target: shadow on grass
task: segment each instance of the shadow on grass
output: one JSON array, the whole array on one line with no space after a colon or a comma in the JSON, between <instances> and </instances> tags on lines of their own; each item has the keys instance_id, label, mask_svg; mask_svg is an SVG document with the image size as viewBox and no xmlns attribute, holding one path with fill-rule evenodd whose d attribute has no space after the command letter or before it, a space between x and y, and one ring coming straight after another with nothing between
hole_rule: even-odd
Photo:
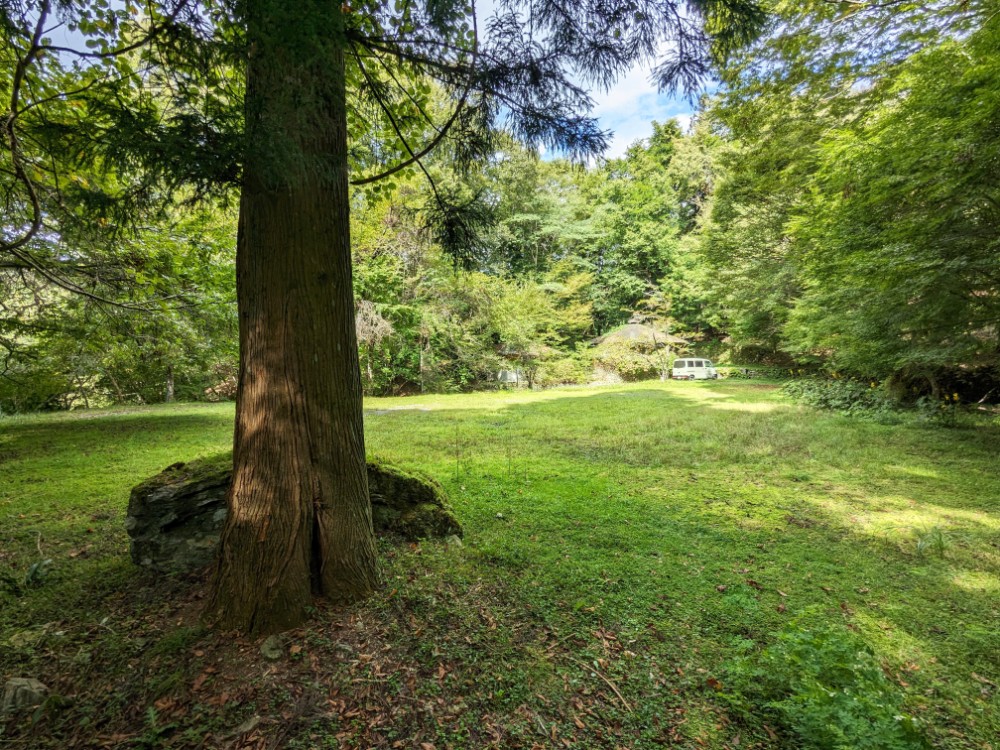
<instances>
[{"instance_id":1,"label":"shadow on grass","mask_svg":"<svg viewBox=\"0 0 1000 750\"><path fill-rule=\"evenodd\" d=\"M440 659L465 676L546 673L562 687L552 643L540 633L556 633L574 658L606 659L606 631L636 655L602 667L631 700L638 696L636 715L623 720L645 726L666 700L712 702L704 681L750 641L762 646L797 613L818 606L832 623L859 628L893 672L910 684L914 706L941 723L942 731L967 726L983 741L1000 729L996 702L970 674L997 683L996 526L998 435L996 430L943 432L909 424L886 426L827 415L775 400L774 393L737 383L690 387L650 385L596 393L552 392L517 403L483 397L474 408L460 408L462 396L430 411L400 410L366 414L369 452L429 472L445 484L466 530L464 548L424 545L387 552L388 593L349 611L365 623L391 617L399 641L431 665L425 679L433 687ZM140 576L121 565L125 535L118 518L101 528L114 539L98 558L72 569L67 560L45 604L38 598L4 621L25 628L61 608L93 620L109 606L141 613L159 604ZM220 420L163 422L139 420L128 433L150 474L173 462L189 460L230 439ZM924 527L935 522L955 531L942 557L916 554L913 526L892 537L879 531L898 522ZM120 442L112 431L61 434L61 424L29 440L72 455L90 440ZM135 468L107 460L119 505ZM52 507L75 486L56 469L44 495ZM187 441L156 437L162 423L189 436ZM55 535L59 514L54 508L37 522ZM520 701L534 700L528 687L502 686ZM489 705L507 705L494 694Z\"/></svg>"}]
</instances>

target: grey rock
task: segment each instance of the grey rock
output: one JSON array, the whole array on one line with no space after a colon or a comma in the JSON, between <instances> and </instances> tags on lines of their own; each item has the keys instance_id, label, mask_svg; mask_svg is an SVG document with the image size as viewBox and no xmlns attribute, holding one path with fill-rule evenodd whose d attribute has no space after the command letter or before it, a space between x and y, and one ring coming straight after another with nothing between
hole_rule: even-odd
<instances>
[{"instance_id":1,"label":"grey rock","mask_svg":"<svg viewBox=\"0 0 1000 750\"><path fill-rule=\"evenodd\" d=\"M133 563L161 572L189 572L203 568L214 561L222 528L227 513L226 496L231 480L231 455L226 454L189 463L176 463L132 489L125 524L130 540L130 550ZM441 485L428 477L372 461L367 466L374 528L377 534L398 536L410 541L431 537L461 537L462 529L451 509Z\"/></svg>"},{"instance_id":2,"label":"grey rock","mask_svg":"<svg viewBox=\"0 0 1000 750\"><path fill-rule=\"evenodd\" d=\"M463 543L461 539L458 535L452 534L445 538L445 543L450 546L458 547L462 547Z\"/></svg>"},{"instance_id":3,"label":"grey rock","mask_svg":"<svg viewBox=\"0 0 1000 750\"><path fill-rule=\"evenodd\" d=\"M0 700L0 717L4 717L41 704L45 701L49 689L41 682L33 678L12 678L5 683L2 696Z\"/></svg>"},{"instance_id":4,"label":"grey rock","mask_svg":"<svg viewBox=\"0 0 1000 750\"><path fill-rule=\"evenodd\" d=\"M167 467L164 471L136 486L131 493L124 527L131 538L130 551L133 563L161 571L190 571L205 567L214 560L226 510L225 497L231 478L231 461L222 456L186 464L180 463Z\"/></svg>"}]
</instances>

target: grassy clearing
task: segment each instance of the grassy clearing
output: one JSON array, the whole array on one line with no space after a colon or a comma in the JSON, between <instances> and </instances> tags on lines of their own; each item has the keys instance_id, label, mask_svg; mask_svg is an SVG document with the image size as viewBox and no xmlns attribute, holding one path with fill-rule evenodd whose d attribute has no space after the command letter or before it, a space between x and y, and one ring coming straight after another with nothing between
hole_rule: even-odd
<instances>
[{"instance_id":1,"label":"grassy clearing","mask_svg":"<svg viewBox=\"0 0 1000 750\"><path fill-rule=\"evenodd\" d=\"M794 682L801 670L773 648L802 632L868 645L877 681L884 679L934 747L996 750L1000 729L1000 425L984 422L949 431L910 423L888 426L820 413L782 401L774 386L724 381L369 400L368 452L405 467L420 468L443 482L466 529L465 545L384 546L385 593L350 609L320 606L310 626L286 635L284 660L265 662L256 643L202 631L196 622L204 581L157 579L130 567L122 521L129 487L168 464L225 451L231 438L232 406L196 405L12 418L0 422L0 577L0 673L38 677L56 692L35 723L7 724L0 747L432 747L725 748L808 746L807 728L748 694L741 665L765 655ZM837 657L819 636L805 644L815 658ZM53 560L35 585L23 585L31 564Z\"/></svg>"}]
</instances>

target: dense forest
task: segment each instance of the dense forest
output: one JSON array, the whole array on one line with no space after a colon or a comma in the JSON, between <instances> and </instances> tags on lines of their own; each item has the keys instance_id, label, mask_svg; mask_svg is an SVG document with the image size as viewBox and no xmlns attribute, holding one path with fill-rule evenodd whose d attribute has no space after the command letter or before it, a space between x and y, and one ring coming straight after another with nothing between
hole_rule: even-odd
<instances>
[{"instance_id":1,"label":"dense forest","mask_svg":"<svg viewBox=\"0 0 1000 750\"><path fill-rule=\"evenodd\" d=\"M876 383L896 400L959 393L963 400L997 399L1000 361L1000 20L993 2L865 5L820 3L779 4L764 35L729 58L689 127L663 121L619 158L571 160L520 145L512 135L496 137L490 158L466 163L447 144L384 181L352 187L352 252L362 380L367 394L390 395L494 388L505 371L534 386L663 376L673 355L696 354L738 367L767 366ZM228 399L235 395L237 350L234 263L237 218L230 193L183 188L167 209L137 200L126 222L98 201L106 185L132 182L128 159L104 152L99 163L69 152L58 170L34 163L41 194L74 194L75 205L51 209L31 256L7 256L0 271L0 407L4 412L183 399ZM22 141L52 142L80 104L69 98L21 113ZM349 121L356 169L402 148L371 128L360 106ZM421 95L416 105L447 114L454 102L433 80L403 82ZM4 236L16 236L24 217L13 209L4 213ZM0 153L8 192L17 172L9 149ZM440 216L441 196L463 208L460 218ZM406 132L434 138L430 126L414 117ZM8 99L12 82L4 76L0 96ZM640 335L614 335L629 323Z\"/></svg>"}]
</instances>

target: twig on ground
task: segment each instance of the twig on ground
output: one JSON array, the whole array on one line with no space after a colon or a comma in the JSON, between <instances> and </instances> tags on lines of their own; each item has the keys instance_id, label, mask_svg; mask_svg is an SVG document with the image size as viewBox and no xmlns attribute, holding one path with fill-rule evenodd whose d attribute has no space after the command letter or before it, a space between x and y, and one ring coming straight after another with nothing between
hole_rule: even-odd
<instances>
[{"instance_id":1,"label":"twig on ground","mask_svg":"<svg viewBox=\"0 0 1000 750\"><path fill-rule=\"evenodd\" d=\"M593 666L587 664L568 655L567 658L582 667L592 672L606 683L612 690L627 711L631 713L633 709L612 681Z\"/></svg>"}]
</instances>

